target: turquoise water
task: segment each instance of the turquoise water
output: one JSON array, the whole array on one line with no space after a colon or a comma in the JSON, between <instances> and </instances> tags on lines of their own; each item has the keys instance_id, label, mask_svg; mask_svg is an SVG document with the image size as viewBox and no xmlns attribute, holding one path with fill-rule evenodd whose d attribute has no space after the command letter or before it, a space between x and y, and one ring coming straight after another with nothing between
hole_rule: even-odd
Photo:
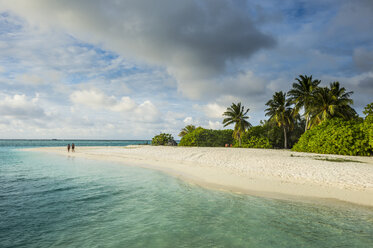
<instances>
[{"instance_id":1,"label":"turquoise water","mask_svg":"<svg viewBox=\"0 0 373 248\"><path fill-rule=\"evenodd\" d=\"M77 146L124 146L138 144L149 144L152 142L149 140L34 140L27 140L29 139L21 140L12 140L0 139L0 147L45 147L66 146L69 144L73 143Z\"/></svg>"},{"instance_id":2,"label":"turquoise water","mask_svg":"<svg viewBox=\"0 0 373 248\"><path fill-rule=\"evenodd\" d=\"M156 171L110 163L32 152L19 151L11 147L2 146L0 152L0 247L373 247L373 209L349 205L323 204L287 201L240 195L204 189L184 182Z\"/></svg>"}]
</instances>

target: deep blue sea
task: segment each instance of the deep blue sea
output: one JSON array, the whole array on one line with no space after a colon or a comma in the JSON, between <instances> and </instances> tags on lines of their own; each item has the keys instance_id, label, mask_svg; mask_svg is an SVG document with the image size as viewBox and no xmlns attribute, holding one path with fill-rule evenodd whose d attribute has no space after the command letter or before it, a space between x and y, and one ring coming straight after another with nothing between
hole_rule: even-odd
<instances>
[{"instance_id":1,"label":"deep blue sea","mask_svg":"<svg viewBox=\"0 0 373 248\"><path fill-rule=\"evenodd\" d=\"M57 155L46 154L39 152L19 151L20 147L65 145L74 142L77 146L90 145L124 145L147 142L141 141L11 141L1 140L0 147L0 247L189 247L362 247L369 248L373 247L373 208L357 206L346 204L307 202L271 199L210 190L191 185L178 179L153 170L110 163Z\"/></svg>"}]
</instances>

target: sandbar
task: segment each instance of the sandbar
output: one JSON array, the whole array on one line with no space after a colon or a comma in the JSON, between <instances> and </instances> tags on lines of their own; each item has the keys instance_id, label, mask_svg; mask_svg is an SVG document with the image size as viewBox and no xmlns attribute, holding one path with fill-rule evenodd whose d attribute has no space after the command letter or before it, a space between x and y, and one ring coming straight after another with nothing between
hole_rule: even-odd
<instances>
[{"instance_id":1,"label":"sandbar","mask_svg":"<svg viewBox=\"0 0 373 248\"><path fill-rule=\"evenodd\" d=\"M144 146L136 145L123 147L77 147L76 152L68 154L65 147L48 147L23 149L23 150L44 152L90 159L118 162L128 165L137 166L159 170L193 183L203 186L228 191L280 198L284 196L293 197L307 197L328 200L335 200L368 206L373 206L373 157L357 157L334 155L325 155L294 152L287 150L263 149L231 148L184 147Z\"/></svg>"}]
</instances>

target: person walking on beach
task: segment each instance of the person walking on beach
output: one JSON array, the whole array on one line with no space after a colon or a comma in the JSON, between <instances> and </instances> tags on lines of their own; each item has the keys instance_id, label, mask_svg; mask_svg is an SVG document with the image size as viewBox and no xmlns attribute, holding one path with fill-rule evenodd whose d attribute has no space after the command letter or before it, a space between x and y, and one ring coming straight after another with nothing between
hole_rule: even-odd
<instances>
[{"instance_id":1,"label":"person walking on beach","mask_svg":"<svg viewBox=\"0 0 373 248\"><path fill-rule=\"evenodd\" d=\"M75 153L75 144L73 142L71 148L73 153L74 151Z\"/></svg>"},{"instance_id":2,"label":"person walking on beach","mask_svg":"<svg viewBox=\"0 0 373 248\"><path fill-rule=\"evenodd\" d=\"M67 151L70 152L70 144L68 144L67 147Z\"/></svg>"}]
</instances>

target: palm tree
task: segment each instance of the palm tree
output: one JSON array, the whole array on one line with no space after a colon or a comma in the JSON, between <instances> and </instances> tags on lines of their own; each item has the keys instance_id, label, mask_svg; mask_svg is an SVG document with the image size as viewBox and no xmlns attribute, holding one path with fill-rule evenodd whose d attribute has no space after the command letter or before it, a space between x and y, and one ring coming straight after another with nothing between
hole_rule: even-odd
<instances>
[{"instance_id":1,"label":"palm tree","mask_svg":"<svg viewBox=\"0 0 373 248\"><path fill-rule=\"evenodd\" d=\"M246 120L250 117L246 116L249 110L248 108L245 112L244 107L243 105L242 107L240 101L238 104L232 103L232 104L223 114L223 116L227 117L223 120L224 127L234 123L235 125L233 135L236 140L237 138L239 142L239 146L241 146L241 139L242 135L245 131L247 128L251 127L251 124Z\"/></svg>"},{"instance_id":2,"label":"palm tree","mask_svg":"<svg viewBox=\"0 0 373 248\"><path fill-rule=\"evenodd\" d=\"M182 130L181 128L181 132L177 135L180 137L182 137L189 133L190 133L196 129L197 128L193 125L189 125L185 126Z\"/></svg>"},{"instance_id":3,"label":"palm tree","mask_svg":"<svg viewBox=\"0 0 373 248\"><path fill-rule=\"evenodd\" d=\"M310 119L309 113L309 109L310 109L313 97L313 93L315 89L317 89L321 81L319 80L312 80L312 74L309 78L307 75L299 75L299 78L294 79L298 82L293 83L292 88L288 93L289 96L292 103L295 104L295 114L298 113L301 108L304 108L306 122L305 131L309 128L308 124Z\"/></svg>"},{"instance_id":4,"label":"palm tree","mask_svg":"<svg viewBox=\"0 0 373 248\"><path fill-rule=\"evenodd\" d=\"M357 115L356 111L350 106L354 102L350 97L353 92L346 92L345 88L340 86L339 82L334 82L330 84L330 88L326 87L316 89L314 93L314 98L312 101L312 107L310 108L308 113L311 117L310 122L310 126L314 126L320 123L325 120L330 119L334 117L339 117L347 120L355 118Z\"/></svg>"},{"instance_id":5,"label":"palm tree","mask_svg":"<svg viewBox=\"0 0 373 248\"><path fill-rule=\"evenodd\" d=\"M293 109L289 106L291 106L291 101L287 99L286 98L286 94L281 91L279 92L275 92L272 99L265 104L269 107L264 111L267 111L265 115L270 117L269 121L273 121L276 122L278 126L283 128L284 136L284 148L287 149L287 132L291 130L293 126L293 116L294 118Z\"/></svg>"}]
</instances>

